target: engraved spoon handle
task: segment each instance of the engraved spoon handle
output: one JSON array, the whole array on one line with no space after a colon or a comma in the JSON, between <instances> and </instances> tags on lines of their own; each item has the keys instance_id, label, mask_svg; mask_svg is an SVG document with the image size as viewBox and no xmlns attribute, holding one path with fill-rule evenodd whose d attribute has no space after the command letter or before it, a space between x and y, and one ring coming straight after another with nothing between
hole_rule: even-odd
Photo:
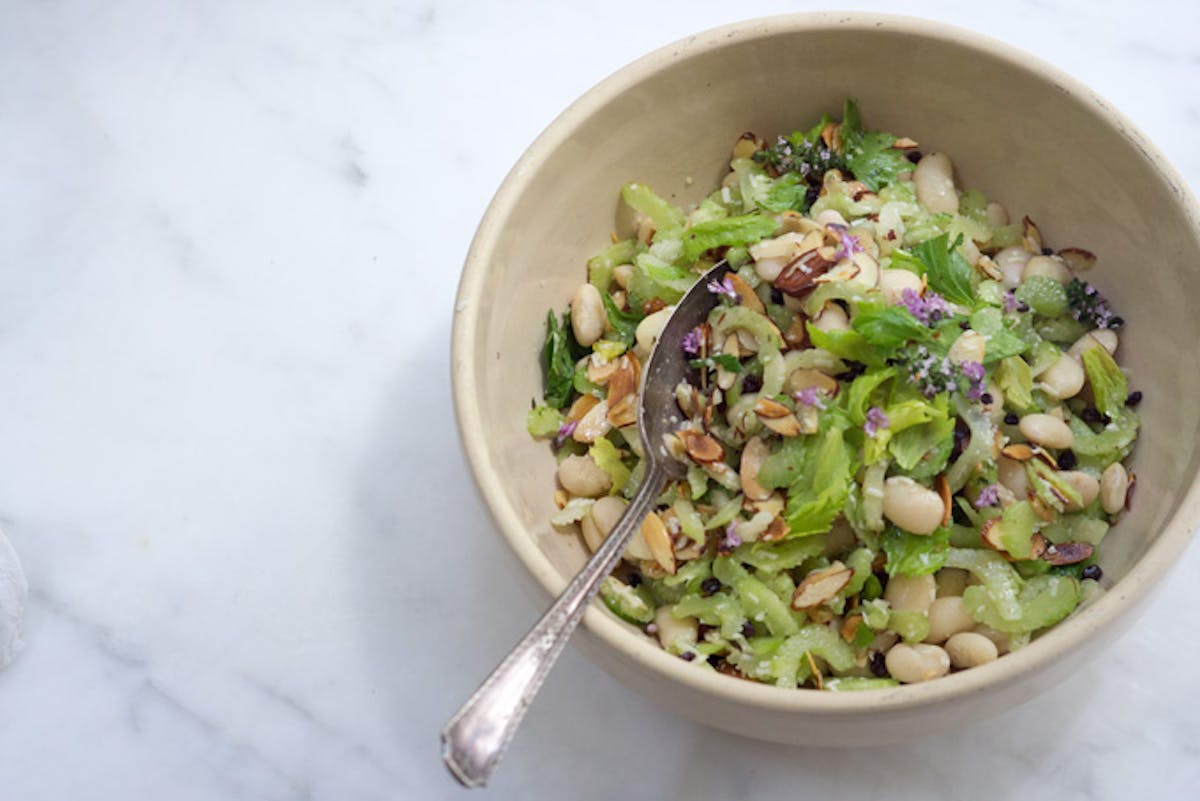
<instances>
[{"instance_id":1,"label":"engraved spoon handle","mask_svg":"<svg viewBox=\"0 0 1200 801\"><path fill-rule=\"evenodd\" d=\"M604 542L549 609L442 729L443 759L456 779L469 788L485 785L504 753L527 709L600 586L616 565L625 547L653 505L668 476L655 459L648 459L647 473L622 517Z\"/></svg>"}]
</instances>

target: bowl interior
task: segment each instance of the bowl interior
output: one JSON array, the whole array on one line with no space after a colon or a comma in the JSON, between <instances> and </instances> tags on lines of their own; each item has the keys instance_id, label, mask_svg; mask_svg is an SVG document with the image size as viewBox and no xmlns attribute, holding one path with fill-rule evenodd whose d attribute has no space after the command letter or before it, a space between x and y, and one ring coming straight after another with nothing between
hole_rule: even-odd
<instances>
[{"instance_id":1,"label":"bowl interior","mask_svg":"<svg viewBox=\"0 0 1200 801\"><path fill-rule=\"evenodd\" d=\"M1200 319L1188 306L1200 293L1197 228L1193 201L1172 170L1127 122L1086 89L1023 54L953 29L898 18L805 16L750 23L693 38L627 67L578 101L538 140L506 180L476 238L460 292L455 346L455 380L460 423L477 478L502 529L524 563L549 591L559 590L586 556L578 540L551 529L554 461L548 447L527 437L523 419L531 399L541 399L540 356L547 308L561 310L585 275L585 260L603 247L618 224L620 185L636 178L679 203L695 202L714 187L727 168L731 145L743 130L770 137L809 125L824 112L838 117L843 97L857 98L867 126L914 137L924 150L949 153L963 188L977 188L1005 205L1014 219L1029 214L1052 247L1079 246L1097 253L1098 263L1089 277L1129 322L1121 334L1119 360L1130 369L1132 387L1143 390L1143 432L1131 465L1138 478L1134 507L1104 543L1102 565L1109 585L1120 580L1144 557L1178 514L1197 473L1196 433L1200 420L1200 373L1186 368L1185 344L1200 340ZM1194 510L1192 501L1172 526L1190 531Z\"/></svg>"}]
</instances>

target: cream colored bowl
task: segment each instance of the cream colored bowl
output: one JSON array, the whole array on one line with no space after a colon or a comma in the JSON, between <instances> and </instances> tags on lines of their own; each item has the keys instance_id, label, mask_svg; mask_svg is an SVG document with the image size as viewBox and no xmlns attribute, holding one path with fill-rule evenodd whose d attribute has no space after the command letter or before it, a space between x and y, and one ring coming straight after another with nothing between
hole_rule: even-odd
<instances>
[{"instance_id":1,"label":"cream colored bowl","mask_svg":"<svg viewBox=\"0 0 1200 801\"><path fill-rule=\"evenodd\" d=\"M743 130L771 136L805 126L825 112L837 113L845 96L856 97L869 126L916 137L924 149L951 153L964 187L979 187L1016 214L1030 214L1052 246L1084 246L1100 256L1092 277L1130 324L1122 333L1121 362L1132 369L1132 385L1144 392L1144 428L1131 465L1138 478L1134 508L1104 541L1101 558L1108 594L1031 645L988 665L922 684L881 691L839 694L777 688L715 674L668 655L647 637L594 604L575 640L594 661L634 690L684 716L741 734L789 743L831 745L881 743L956 726L1023 702L1065 678L1130 625L1187 543L1200 511L1196 482L1200 379L1180 347L1200 342L1200 209L1176 172L1132 123L1077 81L1025 53L967 31L915 19L857 14L819 14L769 18L712 30L660 50L618 71L575 102L530 146L500 188L478 229L461 278L453 335L453 375L457 417L470 466L498 528L527 571L548 594L557 594L586 558L581 543L550 528L555 462L546 444L532 441L523 429L530 398L541 398L540 350L547 308L562 308L585 275L585 260L609 242L622 183L636 179L683 204L699 200L726 171L731 144Z\"/></svg>"}]
</instances>

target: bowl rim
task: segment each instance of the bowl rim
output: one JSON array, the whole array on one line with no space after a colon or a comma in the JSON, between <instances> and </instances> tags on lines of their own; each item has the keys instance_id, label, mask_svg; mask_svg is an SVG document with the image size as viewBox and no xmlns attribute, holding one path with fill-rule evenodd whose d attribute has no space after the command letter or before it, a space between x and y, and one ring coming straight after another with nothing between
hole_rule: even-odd
<instances>
[{"instance_id":1,"label":"bowl rim","mask_svg":"<svg viewBox=\"0 0 1200 801\"><path fill-rule=\"evenodd\" d=\"M486 254L492 250L507 216L529 181L530 168L566 141L581 122L621 93L663 69L711 49L745 39L828 30L888 30L979 51L1013 68L1049 82L1094 112L1098 122L1124 138L1171 191L1200 241L1200 206L1184 180L1156 146L1131 120L1079 80L1027 51L968 29L912 16L851 12L812 12L761 17L727 24L669 43L612 72L561 112L523 153L502 182L488 206L470 246L455 301L451 349L451 374L456 420L470 472L494 522L523 566L550 597L557 597L570 579L559 576L505 497L499 475L490 462L479 387L475 379L478 354L473 349L478 323L472 311L486 273ZM643 670L688 688L736 705L811 715L853 715L914 708L956 699L985 689L1012 685L1064 653L1082 647L1096 629L1114 625L1150 593L1177 562L1200 518L1200 480L1193 480L1174 515L1164 524L1156 541L1115 585L1092 603L1027 646L993 663L926 682L866 693L803 692L702 671L668 653L594 602L587 609L582 623L590 634Z\"/></svg>"}]
</instances>

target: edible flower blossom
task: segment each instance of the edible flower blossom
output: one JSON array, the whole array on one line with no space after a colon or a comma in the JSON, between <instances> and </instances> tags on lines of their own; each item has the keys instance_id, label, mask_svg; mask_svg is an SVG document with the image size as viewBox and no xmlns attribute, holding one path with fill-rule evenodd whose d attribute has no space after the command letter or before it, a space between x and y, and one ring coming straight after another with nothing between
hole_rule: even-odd
<instances>
[{"instance_id":1,"label":"edible flower blossom","mask_svg":"<svg viewBox=\"0 0 1200 801\"><path fill-rule=\"evenodd\" d=\"M980 400L984 392L984 380L986 376L986 371L982 364L972 361L964 361L961 365L961 369L964 376L968 379L969 384L966 394L967 398L974 401Z\"/></svg>"},{"instance_id":2,"label":"edible flower blossom","mask_svg":"<svg viewBox=\"0 0 1200 801\"><path fill-rule=\"evenodd\" d=\"M681 343L681 347L684 354L693 357L698 357L700 353L702 338L702 333L700 327L698 326L685 333Z\"/></svg>"},{"instance_id":3,"label":"edible flower blossom","mask_svg":"<svg viewBox=\"0 0 1200 801\"><path fill-rule=\"evenodd\" d=\"M1120 317L1114 315L1105 297L1090 283L1073 278L1065 287L1072 316L1081 323L1099 328L1117 329L1123 326L1124 320Z\"/></svg>"},{"instance_id":4,"label":"edible flower blossom","mask_svg":"<svg viewBox=\"0 0 1200 801\"><path fill-rule=\"evenodd\" d=\"M573 420L563 423L559 428L555 440L555 447L562 447L567 438L571 436L578 425L578 421Z\"/></svg>"},{"instance_id":5,"label":"edible flower blossom","mask_svg":"<svg viewBox=\"0 0 1200 801\"><path fill-rule=\"evenodd\" d=\"M867 411L865 421L863 427L864 433L869 437L876 437L878 430L888 428L891 423L882 408L873 406Z\"/></svg>"},{"instance_id":6,"label":"edible flower blossom","mask_svg":"<svg viewBox=\"0 0 1200 801\"><path fill-rule=\"evenodd\" d=\"M864 248L860 245L856 237L851 235L847 226L836 223L830 223L826 227L834 232L838 237L840 243L835 253L835 260L840 260L850 258L856 253L860 252L864 252Z\"/></svg>"},{"instance_id":7,"label":"edible flower blossom","mask_svg":"<svg viewBox=\"0 0 1200 801\"><path fill-rule=\"evenodd\" d=\"M901 303L918 321L927 326L931 326L951 315L950 310L944 298L935 292L929 292L923 297L915 291L909 288L904 288L901 294Z\"/></svg>"},{"instance_id":8,"label":"edible flower blossom","mask_svg":"<svg viewBox=\"0 0 1200 801\"><path fill-rule=\"evenodd\" d=\"M730 278L727 275L719 282L715 279L710 280L706 287L708 291L718 296L726 296L732 301L736 303L739 299L738 294Z\"/></svg>"},{"instance_id":9,"label":"edible flower blossom","mask_svg":"<svg viewBox=\"0 0 1200 801\"><path fill-rule=\"evenodd\" d=\"M730 552L744 542L737 532L736 522L731 522L726 527L720 543L720 550L724 552Z\"/></svg>"},{"instance_id":10,"label":"edible flower blossom","mask_svg":"<svg viewBox=\"0 0 1200 801\"><path fill-rule=\"evenodd\" d=\"M819 395L819 389L815 386L808 386L792 394L797 402L803 405L824 409L825 405Z\"/></svg>"},{"instance_id":11,"label":"edible flower blossom","mask_svg":"<svg viewBox=\"0 0 1200 801\"><path fill-rule=\"evenodd\" d=\"M996 505L999 501L999 489L998 485L993 483L982 488L979 493L973 505L978 509Z\"/></svg>"},{"instance_id":12,"label":"edible flower blossom","mask_svg":"<svg viewBox=\"0 0 1200 801\"><path fill-rule=\"evenodd\" d=\"M1006 314L1011 313L1018 308L1019 304L1015 294L1015 291L1010 289L1005 292L1003 296L1003 309Z\"/></svg>"}]
</instances>

